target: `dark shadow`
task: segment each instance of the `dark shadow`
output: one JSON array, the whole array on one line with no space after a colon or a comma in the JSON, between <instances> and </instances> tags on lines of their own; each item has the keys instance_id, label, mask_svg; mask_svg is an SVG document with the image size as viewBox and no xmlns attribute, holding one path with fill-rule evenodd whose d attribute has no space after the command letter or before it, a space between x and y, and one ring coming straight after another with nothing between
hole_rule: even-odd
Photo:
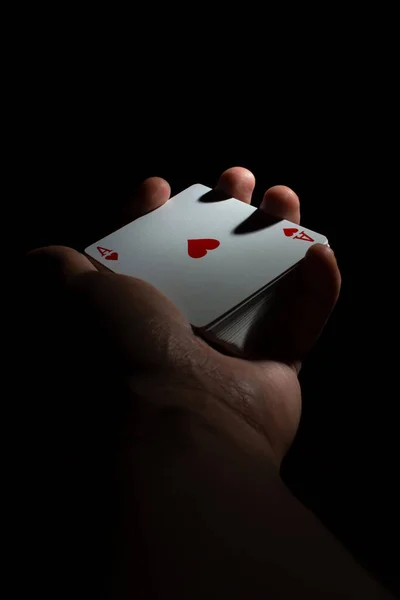
<instances>
[{"instance_id":1,"label":"dark shadow","mask_svg":"<svg viewBox=\"0 0 400 600\"><path fill-rule=\"evenodd\" d=\"M242 234L257 231L271 226L283 220L283 219L272 216L268 214L264 211L258 208L251 214L251 215L235 228L234 233L237 234ZM199 198L199 202L209 203L223 201L231 198L232 197L221 190L213 189L208 192Z\"/></svg>"},{"instance_id":2,"label":"dark shadow","mask_svg":"<svg viewBox=\"0 0 400 600\"><path fill-rule=\"evenodd\" d=\"M231 196L230 195L225 193L224 191L216 189L212 189L199 198L199 202L209 203L221 201L226 200L231 198Z\"/></svg>"},{"instance_id":3,"label":"dark shadow","mask_svg":"<svg viewBox=\"0 0 400 600\"><path fill-rule=\"evenodd\" d=\"M272 216L268 214L264 211L260 209L256 209L249 217L240 224L234 229L234 234L242 234L257 231L262 229L267 228L283 220L283 219Z\"/></svg>"}]
</instances>

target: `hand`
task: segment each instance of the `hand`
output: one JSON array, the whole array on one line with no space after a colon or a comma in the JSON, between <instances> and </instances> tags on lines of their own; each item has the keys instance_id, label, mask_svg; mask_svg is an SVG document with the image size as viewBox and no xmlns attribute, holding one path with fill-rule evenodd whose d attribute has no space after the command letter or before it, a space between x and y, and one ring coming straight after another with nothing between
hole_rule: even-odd
<instances>
[{"instance_id":1,"label":"hand","mask_svg":"<svg viewBox=\"0 0 400 600\"><path fill-rule=\"evenodd\" d=\"M207 418L218 421L220 427L232 427L227 413L240 423L234 435L243 438L250 434L255 445L263 452L267 452L278 467L293 440L299 423L301 408L301 395L297 375L302 361L317 340L338 297L340 286L340 275L332 249L321 245L311 246L295 277L296 295L290 295L292 301L276 319L272 327L265 334L258 360L245 360L224 355L195 335L186 319L168 299L144 281L99 270L90 260L73 249L56 246L38 249L30 253L29 258L35 278L51 264L52 279L62 283L78 309L80 344L86 339L88 357L93 352L96 356L116 360L132 392L139 397L153 398L158 393L163 403L174 402L178 392L195 411L204 409L194 392L207 394L214 401L207 404ZM142 184L133 202L127 207L124 217L126 223L168 202L170 187L165 180L155 177L147 180ZM300 223L300 201L295 192L284 186L274 186L266 192L260 208L273 215ZM236 167L223 172L216 187L245 203L250 203L255 184L254 174L244 168ZM98 347L94 341L100 330L103 336Z\"/></svg>"}]
</instances>

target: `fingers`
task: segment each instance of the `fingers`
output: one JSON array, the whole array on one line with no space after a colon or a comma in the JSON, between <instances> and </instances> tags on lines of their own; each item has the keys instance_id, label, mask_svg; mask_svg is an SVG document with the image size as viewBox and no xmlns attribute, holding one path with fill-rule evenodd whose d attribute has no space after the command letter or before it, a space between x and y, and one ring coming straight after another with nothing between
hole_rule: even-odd
<instances>
[{"instance_id":1,"label":"fingers","mask_svg":"<svg viewBox=\"0 0 400 600\"><path fill-rule=\"evenodd\" d=\"M255 185L255 178L251 171L242 167L232 167L223 172L218 181L216 188L223 191L232 197L249 204L251 203L252 195Z\"/></svg>"},{"instance_id":2,"label":"fingers","mask_svg":"<svg viewBox=\"0 0 400 600\"><path fill-rule=\"evenodd\" d=\"M142 183L137 189L132 200L127 204L123 212L123 225L161 206L169 199L171 191L170 186L167 181L159 177L151 177L142 182Z\"/></svg>"},{"instance_id":3,"label":"fingers","mask_svg":"<svg viewBox=\"0 0 400 600\"><path fill-rule=\"evenodd\" d=\"M285 278L278 289L275 305L267 315L264 322L258 324L257 329L251 342L252 352L255 350L258 356L286 362L298 371L300 367L301 362L316 343L331 312L335 305L339 295L341 283L341 277L333 251L327 246L318 244L310 248L305 258L296 269Z\"/></svg>"},{"instance_id":4,"label":"fingers","mask_svg":"<svg viewBox=\"0 0 400 600\"><path fill-rule=\"evenodd\" d=\"M261 203L260 208L269 214L276 217L288 220L295 223L300 223L300 202L298 196L293 190L286 186L280 185L276 185L267 190Z\"/></svg>"},{"instance_id":5,"label":"fingers","mask_svg":"<svg viewBox=\"0 0 400 600\"><path fill-rule=\"evenodd\" d=\"M260 208L269 214L276 217L289 220L295 223L300 223L300 203L297 194L287 186L278 185L272 187L265 192ZM251 171L242 167L232 167L223 172L218 181L216 188L221 190L233 197L250 204L255 185L255 178Z\"/></svg>"}]
</instances>

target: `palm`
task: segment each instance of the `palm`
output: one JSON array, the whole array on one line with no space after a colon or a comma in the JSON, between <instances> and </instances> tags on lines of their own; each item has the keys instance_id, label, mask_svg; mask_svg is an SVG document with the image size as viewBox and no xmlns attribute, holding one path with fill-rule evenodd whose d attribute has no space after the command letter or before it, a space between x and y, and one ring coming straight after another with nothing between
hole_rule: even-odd
<instances>
[{"instance_id":1,"label":"palm","mask_svg":"<svg viewBox=\"0 0 400 600\"><path fill-rule=\"evenodd\" d=\"M227 380L231 381L231 393L228 397L233 409L240 412L248 423L252 424L266 440L271 447L278 465L286 453L293 440L299 424L301 409L301 392L296 370L284 363L270 360L255 362L235 358L225 357L222 360L223 366L227 371Z\"/></svg>"}]
</instances>

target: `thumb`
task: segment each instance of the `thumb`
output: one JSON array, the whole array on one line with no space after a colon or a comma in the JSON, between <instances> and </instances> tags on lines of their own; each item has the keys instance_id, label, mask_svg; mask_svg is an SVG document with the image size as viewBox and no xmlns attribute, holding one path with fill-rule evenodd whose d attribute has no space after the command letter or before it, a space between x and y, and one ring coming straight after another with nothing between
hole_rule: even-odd
<instances>
[{"instance_id":1,"label":"thumb","mask_svg":"<svg viewBox=\"0 0 400 600\"><path fill-rule=\"evenodd\" d=\"M273 305L264 318L249 334L249 354L266 359L282 361L299 370L302 361L315 344L319 337L329 316L337 301L341 285L341 277L333 251L327 246L318 244L311 247L301 264L278 284L275 300Z\"/></svg>"}]
</instances>

